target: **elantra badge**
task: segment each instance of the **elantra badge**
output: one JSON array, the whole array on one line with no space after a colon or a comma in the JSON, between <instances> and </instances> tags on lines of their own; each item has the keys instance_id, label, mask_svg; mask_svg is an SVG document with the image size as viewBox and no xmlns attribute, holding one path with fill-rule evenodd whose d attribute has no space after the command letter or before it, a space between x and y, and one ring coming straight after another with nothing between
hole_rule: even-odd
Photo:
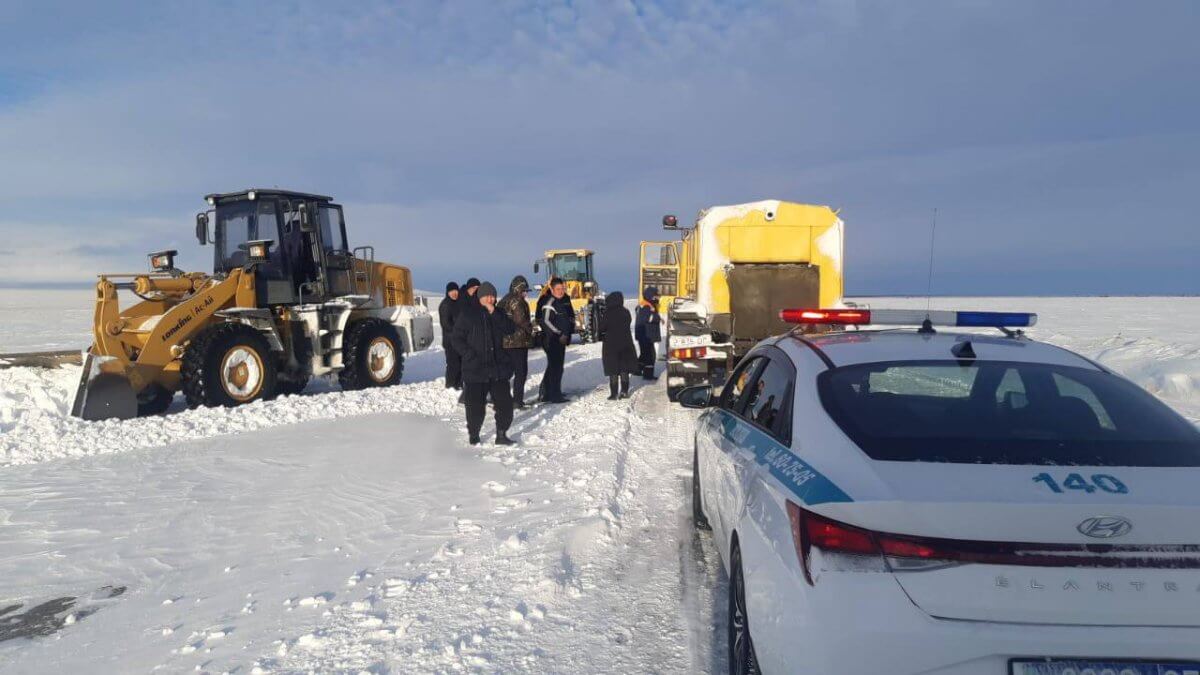
<instances>
[{"instance_id":1,"label":"elantra badge","mask_svg":"<svg viewBox=\"0 0 1200 675\"><path fill-rule=\"evenodd\" d=\"M1112 516L1095 516L1082 521L1077 527L1078 532L1090 537L1105 539L1119 537L1128 533L1133 527L1131 522L1127 518Z\"/></svg>"}]
</instances>

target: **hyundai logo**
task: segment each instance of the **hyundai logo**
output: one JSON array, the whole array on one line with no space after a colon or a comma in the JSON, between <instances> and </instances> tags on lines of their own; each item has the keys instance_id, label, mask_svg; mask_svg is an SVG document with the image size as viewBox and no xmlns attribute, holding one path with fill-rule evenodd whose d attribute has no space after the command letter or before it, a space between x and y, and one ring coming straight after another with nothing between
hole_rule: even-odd
<instances>
[{"instance_id":1,"label":"hyundai logo","mask_svg":"<svg viewBox=\"0 0 1200 675\"><path fill-rule=\"evenodd\" d=\"M1090 537L1105 539L1119 537L1128 533L1133 527L1131 522L1127 518L1112 516L1095 516L1082 521L1077 527L1078 532Z\"/></svg>"}]
</instances>

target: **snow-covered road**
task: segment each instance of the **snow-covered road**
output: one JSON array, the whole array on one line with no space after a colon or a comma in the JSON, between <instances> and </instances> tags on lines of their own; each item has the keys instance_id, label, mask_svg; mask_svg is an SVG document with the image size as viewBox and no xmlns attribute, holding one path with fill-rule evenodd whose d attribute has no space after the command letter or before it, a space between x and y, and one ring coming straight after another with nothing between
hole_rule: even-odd
<instances>
[{"instance_id":1,"label":"snow-covered road","mask_svg":"<svg viewBox=\"0 0 1200 675\"><path fill-rule=\"evenodd\" d=\"M88 424L65 416L78 368L0 370L0 672L164 671L367 672L722 672L724 579L708 539L693 532L688 521L691 413L667 404L660 384L638 387L629 401L607 402L596 346L576 346L568 353L565 387L576 398L566 406L543 406L517 414L518 447L468 446L456 397L441 386L441 352L420 353L408 361L403 385L385 390L345 393L318 382L304 395L227 410L173 410L166 417ZM1200 299L934 299L934 307L1030 309L1043 315L1034 335L1097 358L1200 422ZM922 299L869 299L872 307L925 305ZM541 356L531 359L533 390L545 363ZM5 638L38 631L50 634L33 640Z\"/></svg>"},{"instance_id":2,"label":"snow-covered road","mask_svg":"<svg viewBox=\"0 0 1200 675\"><path fill-rule=\"evenodd\" d=\"M460 669L541 672L704 672L721 662L722 619L712 603L722 584L715 557L692 531L688 516L690 414L667 405L661 385L636 387L630 401L609 402L601 382L598 345L572 347L564 381L573 403L519 412L513 428L520 446L469 448L455 397L438 379L440 353L419 354L409 361L404 386L345 395L319 383L307 394L230 410L178 410L160 418L90 424L63 417L71 371L12 370L5 378L43 396L35 403L11 385L6 434L2 441L8 457L24 464L0 473L0 599L29 608L61 597L80 598L55 614L58 621L84 616L45 639L0 641L0 668L21 672L55 669L253 671L447 672ZM534 357L531 390L537 386L545 360ZM45 457L98 456L52 462Z\"/></svg>"}]
</instances>

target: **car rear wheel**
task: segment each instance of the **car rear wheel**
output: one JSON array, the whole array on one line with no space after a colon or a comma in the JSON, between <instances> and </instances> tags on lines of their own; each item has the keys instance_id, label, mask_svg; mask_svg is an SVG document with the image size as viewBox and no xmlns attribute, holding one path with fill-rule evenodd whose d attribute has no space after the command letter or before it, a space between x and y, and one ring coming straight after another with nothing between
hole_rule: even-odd
<instances>
[{"instance_id":1,"label":"car rear wheel","mask_svg":"<svg viewBox=\"0 0 1200 675\"><path fill-rule=\"evenodd\" d=\"M758 675L760 671L755 654L746 609L744 578L740 550L735 540L731 550L728 616L729 635L728 639L729 671L730 675Z\"/></svg>"}]
</instances>

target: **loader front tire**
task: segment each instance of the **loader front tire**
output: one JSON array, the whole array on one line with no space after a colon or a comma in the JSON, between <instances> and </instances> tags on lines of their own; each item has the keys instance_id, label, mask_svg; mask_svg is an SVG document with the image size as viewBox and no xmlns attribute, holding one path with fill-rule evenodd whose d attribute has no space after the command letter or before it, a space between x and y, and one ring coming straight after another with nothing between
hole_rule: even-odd
<instances>
[{"instance_id":1,"label":"loader front tire","mask_svg":"<svg viewBox=\"0 0 1200 675\"><path fill-rule=\"evenodd\" d=\"M403 347L396 328L389 322L376 318L367 318L352 323L347 329L343 342L343 369L338 373L339 382L343 390L349 391L377 387L391 386L400 383L404 365Z\"/></svg>"},{"instance_id":2,"label":"loader front tire","mask_svg":"<svg viewBox=\"0 0 1200 675\"><path fill-rule=\"evenodd\" d=\"M164 413L173 401L174 393L158 384L151 384L137 394L137 402L138 416L152 416Z\"/></svg>"},{"instance_id":3,"label":"loader front tire","mask_svg":"<svg viewBox=\"0 0 1200 675\"><path fill-rule=\"evenodd\" d=\"M209 327L192 340L185 351L181 366L182 387L189 407L207 406L212 407L220 406L231 407L256 400L273 398L276 394L277 378L276 363L265 338L250 326L239 323L224 323Z\"/></svg>"}]
</instances>

